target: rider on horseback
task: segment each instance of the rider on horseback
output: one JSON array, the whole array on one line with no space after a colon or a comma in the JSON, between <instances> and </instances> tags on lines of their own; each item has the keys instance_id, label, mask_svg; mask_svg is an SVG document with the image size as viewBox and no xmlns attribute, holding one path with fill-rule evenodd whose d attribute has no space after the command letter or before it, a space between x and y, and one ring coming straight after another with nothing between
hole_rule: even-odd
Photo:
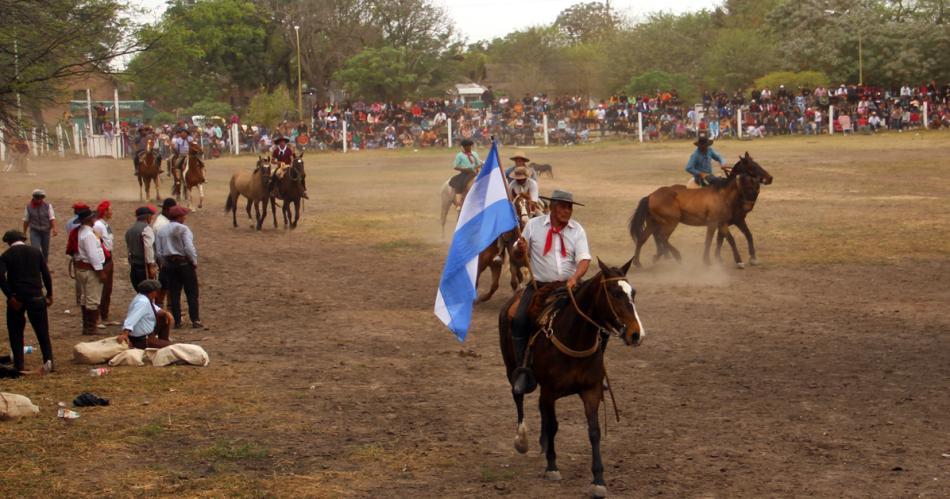
<instances>
[{"instance_id":1,"label":"rider on horseback","mask_svg":"<svg viewBox=\"0 0 950 499\"><path fill-rule=\"evenodd\" d=\"M579 223L571 219L574 205L584 206L575 202L570 192L555 190L550 197L542 197L550 202L551 211L549 215L533 218L526 225L515 247L514 255L519 258L526 254L530 256L530 268L535 282L524 289L511 325L512 339L518 367L512 384L514 394L531 392L535 383L530 368L526 367L524 360L529 339L534 325L529 310L536 292L547 285L565 283L566 288L573 289L588 269L591 258L586 233Z\"/></svg>"},{"instance_id":2,"label":"rider on horseback","mask_svg":"<svg viewBox=\"0 0 950 499\"><path fill-rule=\"evenodd\" d=\"M537 178L537 174L533 169L528 167L527 164L530 160L525 157L520 155L516 155L516 156L509 158L515 162L515 165L510 167L505 170L505 175L509 182L509 183L515 178L511 175L515 169L519 167L523 167L528 171L530 179L534 180Z\"/></svg>"},{"instance_id":3,"label":"rider on horseback","mask_svg":"<svg viewBox=\"0 0 950 499\"><path fill-rule=\"evenodd\" d=\"M154 132L151 126L147 125L142 125L138 130L138 134L135 138L133 144L135 150L133 158L134 170L134 175L137 176L139 175L142 158L147 153L147 145L149 140L154 138ZM156 150L155 155L157 164L159 167L159 173L161 173L160 165L161 163L161 156Z\"/></svg>"},{"instance_id":4,"label":"rider on horseback","mask_svg":"<svg viewBox=\"0 0 950 499\"><path fill-rule=\"evenodd\" d=\"M514 168L511 174L512 181L509 184L509 191L513 200L523 193L527 193L534 205L535 211L532 215L536 215L540 210L541 205L539 195L539 189L537 181L531 178L529 168L525 166L519 166Z\"/></svg>"},{"instance_id":5,"label":"rider on horseback","mask_svg":"<svg viewBox=\"0 0 950 499\"><path fill-rule=\"evenodd\" d=\"M276 179L282 177L285 169L293 166L295 158L295 152L293 147L289 144L290 140L286 135L278 134L273 140L274 144L271 155L272 159L278 166L277 174L271 182L276 182ZM303 191L302 198L309 199L306 190L305 178L306 176L305 172L302 172L301 185Z\"/></svg>"},{"instance_id":6,"label":"rider on horseback","mask_svg":"<svg viewBox=\"0 0 950 499\"><path fill-rule=\"evenodd\" d=\"M453 168L460 173L450 179L449 184L454 191L456 208L460 211L462 204L464 195L469 183L474 177L476 173L476 169L481 166L482 162L476 153L472 151L473 141L469 139L463 139L461 142L462 152L457 153Z\"/></svg>"},{"instance_id":7,"label":"rider on horseback","mask_svg":"<svg viewBox=\"0 0 950 499\"><path fill-rule=\"evenodd\" d=\"M691 155L687 164L685 170L692 175L696 184L702 187L713 185L719 185L723 179L712 174L711 160L716 160L723 169L723 158L715 151L711 147L713 141L706 136L702 136L693 144L698 147Z\"/></svg>"},{"instance_id":8,"label":"rider on horseback","mask_svg":"<svg viewBox=\"0 0 950 499\"><path fill-rule=\"evenodd\" d=\"M190 133L187 128L183 127L178 129L178 135L172 139L172 146L174 153L171 164L171 168L173 175L175 171L181 172L184 163L187 159L190 146L190 141L189 137Z\"/></svg>"}]
</instances>

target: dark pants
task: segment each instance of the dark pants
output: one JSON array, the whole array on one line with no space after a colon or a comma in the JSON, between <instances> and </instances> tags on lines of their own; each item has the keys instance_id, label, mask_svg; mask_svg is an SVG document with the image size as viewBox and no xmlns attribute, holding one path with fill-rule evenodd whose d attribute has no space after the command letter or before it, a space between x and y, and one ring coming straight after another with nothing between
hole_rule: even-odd
<instances>
[{"instance_id":1,"label":"dark pants","mask_svg":"<svg viewBox=\"0 0 950 499\"><path fill-rule=\"evenodd\" d=\"M48 262L50 238L51 232L49 231L42 231L30 228L29 232L30 232L31 245L41 250L46 261Z\"/></svg>"},{"instance_id":2,"label":"dark pants","mask_svg":"<svg viewBox=\"0 0 950 499\"><path fill-rule=\"evenodd\" d=\"M49 337L49 330L47 310L47 306L43 297L35 298L22 298L22 305L19 310L13 310L8 304L7 311L7 325L15 369L22 371L24 367L24 333L27 316L38 340L44 362L53 360L52 346Z\"/></svg>"},{"instance_id":3,"label":"dark pants","mask_svg":"<svg viewBox=\"0 0 950 499\"><path fill-rule=\"evenodd\" d=\"M701 187L722 185L725 181L725 179L712 175L707 175L704 179L698 175L694 175L694 181Z\"/></svg>"},{"instance_id":4,"label":"dark pants","mask_svg":"<svg viewBox=\"0 0 950 499\"><path fill-rule=\"evenodd\" d=\"M169 340L170 326L166 317L164 314L156 316L156 324L154 332L150 335L138 337L129 337L129 341L132 348L140 349L153 348L163 348L173 343Z\"/></svg>"},{"instance_id":5,"label":"dark pants","mask_svg":"<svg viewBox=\"0 0 950 499\"><path fill-rule=\"evenodd\" d=\"M511 327L512 337L527 339L531 332L532 321L528 314L531 303L537 291L534 285L529 285L524 290L515 315L512 320ZM538 282L537 286L538 290L546 284Z\"/></svg>"},{"instance_id":6,"label":"dark pants","mask_svg":"<svg viewBox=\"0 0 950 499\"><path fill-rule=\"evenodd\" d=\"M181 323L181 293L183 289L187 299L189 316L192 322L199 322L199 289L197 276L194 267L186 260L167 261L163 269L163 273L167 273L168 293L169 306L176 324Z\"/></svg>"},{"instance_id":7,"label":"dark pants","mask_svg":"<svg viewBox=\"0 0 950 499\"><path fill-rule=\"evenodd\" d=\"M106 278L103 282L101 297L98 309L100 314L100 318L103 322L108 321L110 309L114 278L114 264L111 258L105 262L103 269L106 275Z\"/></svg>"},{"instance_id":8,"label":"dark pants","mask_svg":"<svg viewBox=\"0 0 950 499\"><path fill-rule=\"evenodd\" d=\"M143 281L147 279L147 270L145 265L131 264L130 267L130 280L134 289L138 292L138 285Z\"/></svg>"}]
</instances>

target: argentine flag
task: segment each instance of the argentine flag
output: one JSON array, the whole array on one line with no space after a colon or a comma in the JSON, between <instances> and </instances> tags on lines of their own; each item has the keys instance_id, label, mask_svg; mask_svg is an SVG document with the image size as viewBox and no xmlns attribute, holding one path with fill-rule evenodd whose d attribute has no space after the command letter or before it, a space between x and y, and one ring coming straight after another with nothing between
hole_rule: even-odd
<instances>
[{"instance_id":1,"label":"argentine flag","mask_svg":"<svg viewBox=\"0 0 950 499\"><path fill-rule=\"evenodd\" d=\"M494 142L487 158L464 201L442 275L435 303L434 313L457 337L460 341L464 341L470 325L473 305L476 295L476 274L479 254L502 234L514 228L517 223L517 218L507 194L507 188L498 157L497 146Z\"/></svg>"}]
</instances>

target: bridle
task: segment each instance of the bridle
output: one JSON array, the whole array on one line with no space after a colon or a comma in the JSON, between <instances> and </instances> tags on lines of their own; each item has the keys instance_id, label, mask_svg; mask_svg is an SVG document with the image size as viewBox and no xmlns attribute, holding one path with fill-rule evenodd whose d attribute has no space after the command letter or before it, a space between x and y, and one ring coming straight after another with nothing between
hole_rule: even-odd
<instances>
[{"instance_id":1,"label":"bridle","mask_svg":"<svg viewBox=\"0 0 950 499\"><path fill-rule=\"evenodd\" d=\"M613 316L613 324L601 325L581 310L571 288L566 289L576 313L587 322L597 328L594 344L590 348L581 351L572 349L559 340L554 333L553 324L558 312L551 314L543 327L539 329L529 343L530 348L538 334L543 334L561 353L574 358L585 358L593 355L600 350L603 341L607 336L622 337L625 332L625 328L610 299L607 284L611 282L626 281L626 277L615 277L605 278L601 278L600 288L608 302L608 306Z\"/></svg>"}]
</instances>

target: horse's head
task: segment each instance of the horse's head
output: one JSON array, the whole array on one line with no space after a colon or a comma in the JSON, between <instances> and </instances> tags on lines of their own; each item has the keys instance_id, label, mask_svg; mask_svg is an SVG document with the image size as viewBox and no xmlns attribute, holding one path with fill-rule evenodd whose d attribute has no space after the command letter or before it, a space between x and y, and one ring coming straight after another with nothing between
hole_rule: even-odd
<instances>
[{"instance_id":1,"label":"horse's head","mask_svg":"<svg viewBox=\"0 0 950 499\"><path fill-rule=\"evenodd\" d=\"M203 153L203 151L200 145L201 144L196 141L191 141L189 144L189 155L196 156L194 155L199 155Z\"/></svg>"},{"instance_id":2,"label":"horse's head","mask_svg":"<svg viewBox=\"0 0 950 499\"><path fill-rule=\"evenodd\" d=\"M516 213L521 224L523 226L532 218L535 207L528 193L520 193L514 200L514 205Z\"/></svg>"},{"instance_id":3,"label":"horse's head","mask_svg":"<svg viewBox=\"0 0 950 499\"><path fill-rule=\"evenodd\" d=\"M599 308L596 313L599 317L606 318L606 324L613 334L620 336L627 345L634 346L640 345L646 336L646 332L640 321L635 303L636 292L627 279L626 275L632 263L632 259L619 268L610 267L597 259L601 271L595 279L599 280L599 285L603 291L599 295L604 297L596 302Z\"/></svg>"},{"instance_id":4,"label":"horse's head","mask_svg":"<svg viewBox=\"0 0 950 499\"><path fill-rule=\"evenodd\" d=\"M762 184L768 185L772 183L773 177L763 168L746 152L744 156L740 156L739 161L734 168L740 168L740 172L753 177L758 182Z\"/></svg>"},{"instance_id":5,"label":"horse's head","mask_svg":"<svg viewBox=\"0 0 950 499\"><path fill-rule=\"evenodd\" d=\"M747 152L744 156L741 156L739 160L729 173L729 180L736 182L737 189L742 199L744 211L751 211L756 201L760 191L760 184L769 184L773 181L771 175L755 162Z\"/></svg>"},{"instance_id":6,"label":"horse's head","mask_svg":"<svg viewBox=\"0 0 950 499\"><path fill-rule=\"evenodd\" d=\"M154 136L149 136L149 137L146 142L146 150L150 152L154 147L154 145L155 141Z\"/></svg>"}]
</instances>

